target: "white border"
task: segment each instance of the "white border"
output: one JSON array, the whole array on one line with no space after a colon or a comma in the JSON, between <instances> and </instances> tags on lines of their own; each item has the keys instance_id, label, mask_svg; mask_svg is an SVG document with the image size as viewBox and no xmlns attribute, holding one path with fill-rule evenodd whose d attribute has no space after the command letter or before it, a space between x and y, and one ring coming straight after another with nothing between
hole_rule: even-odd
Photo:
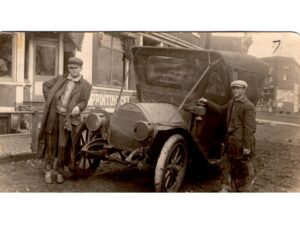
<instances>
[{"instance_id":1,"label":"white border","mask_svg":"<svg viewBox=\"0 0 300 232\"><path fill-rule=\"evenodd\" d=\"M300 198L299 194L232 194L228 195L218 194L109 194L11 194L0 194L0 205L1 231L91 231L95 230L108 231L213 231L279 231L299 231L299 220ZM121 0L107 1L63 1L59 0L45 1L10 1L1 2L0 31L113 31L117 30L124 31L293 31L300 32L300 15L297 1L288 0L275 2L269 1L235 1L231 0L223 1L165 1L158 0L146 1Z\"/></svg>"},{"instance_id":2,"label":"white border","mask_svg":"<svg viewBox=\"0 0 300 232\"><path fill-rule=\"evenodd\" d=\"M127 31L241 31L299 31L299 10L297 1L291 0L276 2L254 0L249 2L234 0L221 1L213 0L203 2L190 0L181 1L175 0L171 2L158 0L139 2L133 0L121 1L123 0L105 1L97 2L92 0L78 1L80 0L66 1L57 0L47 1L39 4L34 0L21 1L11 0L1 4L1 10L0 18L1 26L0 30L28 31L32 30L61 31L65 30L70 31L110 31L114 30Z\"/></svg>"}]
</instances>

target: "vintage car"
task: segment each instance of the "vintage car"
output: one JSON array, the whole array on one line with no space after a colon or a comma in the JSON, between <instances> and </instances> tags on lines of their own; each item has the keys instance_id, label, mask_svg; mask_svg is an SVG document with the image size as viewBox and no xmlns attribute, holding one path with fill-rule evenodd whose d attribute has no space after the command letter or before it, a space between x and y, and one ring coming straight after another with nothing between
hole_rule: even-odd
<instances>
[{"instance_id":1,"label":"vintage car","mask_svg":"<svg viewBox=\"0 0 300 232\"><path fill-rule=\"evenodd\" d=\"M221 158L223 144L226 131L225 117L205 109L203 105L198 105L199 98L204 97L222 105L226 103L231 97L230 82L238 79L245 80L249 86L246 93L249 99L256 104L260 96L265 78L268 74L269 67L260 60L255 57L238 53L203 50L172 48L144 47L133 47L130 75L135 76L137 93L137 101L118 106L112 114L102 110L89 114L80 125L73 142L74 149L72 155L76 174L80 176L90 175L96 170L102 160L116 161L126 165L135 165L139 168L148 167L154 172L154 183L155 191L162 192L173 192L179 190L183 180L189 162L197 159L213 164Z\"/></svg>"}]
</instances>

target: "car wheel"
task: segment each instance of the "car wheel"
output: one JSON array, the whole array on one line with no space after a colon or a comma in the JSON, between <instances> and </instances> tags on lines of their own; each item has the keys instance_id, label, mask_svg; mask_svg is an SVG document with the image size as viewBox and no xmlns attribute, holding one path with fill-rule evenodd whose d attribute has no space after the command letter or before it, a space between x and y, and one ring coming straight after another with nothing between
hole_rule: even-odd
<instances>
[{"instance_id":1,"label":"car wheel","mask_svg":"<svg viewBox=\"0 0 300 232\"><path fill-rule=\"evenodd\" d=\"M93 139L93 132L89 131L84 122L83 124L79 125L79 127L76 133L75 138L73 141L73 155L74 159L73 170L75 176L78 177L86 177L93 174L99 166L101 160L100 156L92 155L82 150L82 147L86 144ZM101 147L97 148L101 150Z\"/></svg>"},{"instance_id":2,"label":"car wheel","mask_svg":"<svg viewBox=\"0 0 300 232\"><path fill-rule=\"evenodd\" d=\"M168 138L164 144L161 150L157 163L155 171L155 190L158 192L177 192L180 188L186 171L188 160L188 153L187 144L184 138L180 134L175 134Z\"/></svg>"}]
</instances>

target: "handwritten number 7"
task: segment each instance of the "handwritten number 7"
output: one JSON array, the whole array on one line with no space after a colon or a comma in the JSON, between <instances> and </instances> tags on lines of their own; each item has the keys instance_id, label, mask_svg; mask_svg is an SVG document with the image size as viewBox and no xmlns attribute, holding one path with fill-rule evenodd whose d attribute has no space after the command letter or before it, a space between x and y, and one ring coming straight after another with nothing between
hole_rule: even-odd
<instances>
[{"instance_id":1,"label":"handwritten number 7","mask_svg":"<svg viewBox=\"0 0 300 232\"><path fill-rule=\"evenodd\" d=\"M276 51L279 47L281 43L281 40L275 40L274 39L273 44L277 43L277 46L273 52L274 54Z\"/></svg>"}]
</instances>

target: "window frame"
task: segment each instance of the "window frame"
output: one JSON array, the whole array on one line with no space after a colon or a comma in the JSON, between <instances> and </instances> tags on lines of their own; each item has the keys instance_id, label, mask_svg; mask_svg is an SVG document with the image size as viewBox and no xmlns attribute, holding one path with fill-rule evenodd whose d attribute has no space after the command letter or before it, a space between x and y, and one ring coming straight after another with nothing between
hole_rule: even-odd
<instances>
[{"instance_id":1,"label":"window frame","mask_svg":"<svg viewBox=\"0 0 300 232\"><path fill-rule=\"evenodd\" d=\"M59 45L57 41L52 39L52 40L41 39L37 38L35 41L34 48L34 53L33 70L34 80L37 81L45 81L52 78L57 76L58 75L59 55ZM55 71L54 75L40 75L36 73L36 65L37 47L40 46L46 46L44 45L57 48L56 49L55 60Z\"/></svg>"},{"instance_id":2,"label":"window frame","mask_svg":"<svg viewBox=\"0 0 300 232\"><path fill-rule=\"evenodd\" d=\"M182 84L182 81L178 82L163 82L158 79L154 80L155 73L151 73L150 71L153 66L154 68L157 63L157 62L151 60L154 59L161 59L161 62L163 62L163 59L173 60L173 62L181 62L181 66L185 65L190 63L191 62L187 60L191 60L196 63L194 63L194 70L192 71L199 72L195 75L202 75L201 74L205 69L205 65L203 65L202 70L199 66L201 65L201 60L196 58L190 59L188 59L184 57L176 57L164 56L156 55L152 55L148 57L147 56L146 65L146 69L145 80L148 85L155 86L170 88L181 90L179 89L190 89L197 81L197 79L192 77L195 76L191 74L192 83L190 83L191 86L184 84ZM186 78L188 76L184 75L185 79ZM153 64L150 63L153 62Z\"/></svg>"},{"instance_id":3,"label":"window frame","mask_svg":"<svg viewBox=\"0 0 300 232\"><path fill-rule=\"evenodd\" d=\"M110 46L109 46L99 43L98 39L94 39L94 47L97 49L94 49L95 53L96 53L93 60L94 60L93 71L92 85L98 87L110 88L110 89L114 88L119 89L122 87L122 81L120 86L118 85L113 85L113 75L114 69L113 65L114 57L114 52L118 52L119 53L124 57L125 57L125 50L121 49L114 48L114 40L115 38L119 38L121 43L122 43L122 36L117 36L113 34L108 33L104 33L111 36ZM108 84L95 83L95 78L99 78L97 74L97 68L96 68L99 62L97 57L99 49L108 49L110 55L109 58L110 59L109 72L110 76L109 77L110 83ZM124 79L126 74L126 66L127 58L122 58L122 71L123 69L122 75L122 79ZM128 78L125 83L124 89L128 89ZM94 37L97 37L97 34L94 34ZM98 79L97 82L100 82L101 80Z\"/></svg>"},{"instance_id":4,"label":"window frame","mask_svg":"<svg viewBox=\"0 0 300 232\"><path fill-rule=\"evenodd\" d=\"M16 51L17 47L16 41L17 39L17 34L12 32L1 32L0 35L6 34L8 35L12 35L12 53L11 72L10 76L0 77L0 83L4 83L7 82L11 83L12 82L16 82L16 75L17 69L16 71L17 49Z\"/></svg>"}]
</instances>

